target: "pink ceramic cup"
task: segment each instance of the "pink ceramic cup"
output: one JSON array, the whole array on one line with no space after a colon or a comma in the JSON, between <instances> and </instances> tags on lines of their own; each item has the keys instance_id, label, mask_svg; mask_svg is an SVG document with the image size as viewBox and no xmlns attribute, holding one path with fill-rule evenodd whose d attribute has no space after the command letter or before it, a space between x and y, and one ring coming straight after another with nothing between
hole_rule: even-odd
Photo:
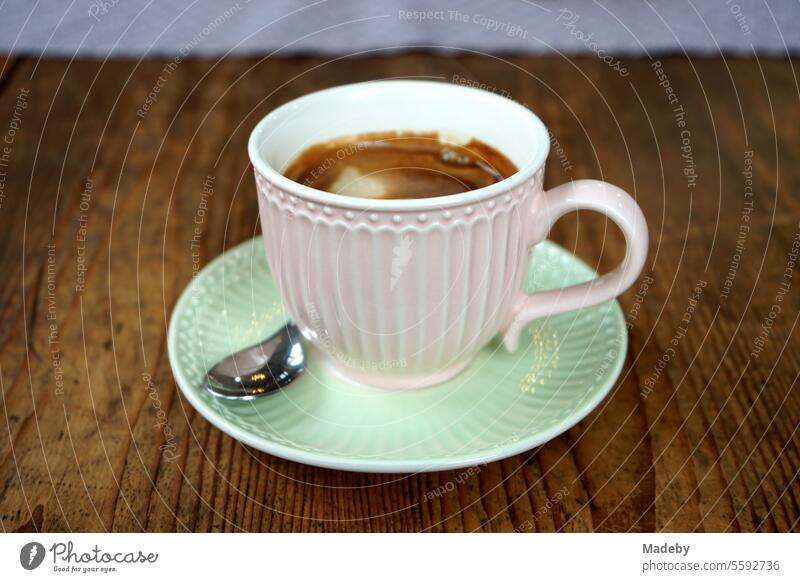
<instances>
[{"instance_id":1,"label":"pink ceramic cup","mask_svg":"<svg viewBox=\"0 0 800 582\"><path fill-rule=\"evenodd\" d=\"M259 122L249 139L249 155L255 169L261 223L268 262L288 312L315 349L311 357L319 357L349 379L386 388L415 388L439 383L459 374L491 339L499 334L507 350L517 350L522 330L531 320L607 301L622 293L637 279L646 258L648 239L646 221L636 202L624 190L600 181L582 180L543 190L544 163L549 151L549 134L540 119L520 104L486 91L439 82L419 81L378 81L341 86L311 94L279 107ZM366 199L330 194L289 180L281 173L299 152L312 145L345 135L391 130L438 131L442 138L462 142L474 137L503 152L520 169L515 175L490 186L461 194L421 199ZM627 241L627 256L616 269L587 283L544 292L526 293L521 289L530 264L530 252L562 214L579 209L591 209L607 215L620 227Z\"/></svg>"}]
</instances>

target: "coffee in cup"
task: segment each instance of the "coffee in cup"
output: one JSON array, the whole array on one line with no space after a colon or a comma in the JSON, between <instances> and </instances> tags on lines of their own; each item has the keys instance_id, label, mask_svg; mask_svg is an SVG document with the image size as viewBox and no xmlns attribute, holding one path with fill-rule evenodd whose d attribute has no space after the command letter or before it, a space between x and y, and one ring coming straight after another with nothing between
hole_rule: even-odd
<instances>
[{"instance_id":1,"label":"coffee in cup","mask_svg":"<svg viewBox=\"0 0 800 582\"><path fill-rule=\"evenodd\" d=\"M463 144L444 139L436 132L420 133L405 131L388 131L340 137L308 147L294 159L283 173L287 177L301 184L331 193L362 198L393 199L427 198L461 193L485 187L498 182L516 173L517 167L503 154L492 146L474 138Z\"/></svg>"}]
</instances>

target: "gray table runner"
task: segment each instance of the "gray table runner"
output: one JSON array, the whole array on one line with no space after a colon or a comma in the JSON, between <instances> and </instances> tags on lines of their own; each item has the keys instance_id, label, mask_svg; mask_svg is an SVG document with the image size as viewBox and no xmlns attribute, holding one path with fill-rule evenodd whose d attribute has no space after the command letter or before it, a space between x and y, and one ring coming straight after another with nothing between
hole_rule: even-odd
<instances>
[{"instance_id":1,"label":"gray table runner","mask_svg":"<svg viewBox=\"0 0 800 582\"><path fill-rule=\"evenodd\" d=\"M0 4L0 52L34 55L100 57L131 57L176 55L199 56L266 54L348 54L380 50L408 50L417 47L434 47L438 50L464 49L492 53L508 52L538 54L558 52L604 56L675 54L713 55L722 53L741 56L793 54L800 50L800 3L796 0L642 0L565 0L560 2L517 0L316 0L206 0L159 2L152 0L6 0Z\"/></svg>"}]
</instances>

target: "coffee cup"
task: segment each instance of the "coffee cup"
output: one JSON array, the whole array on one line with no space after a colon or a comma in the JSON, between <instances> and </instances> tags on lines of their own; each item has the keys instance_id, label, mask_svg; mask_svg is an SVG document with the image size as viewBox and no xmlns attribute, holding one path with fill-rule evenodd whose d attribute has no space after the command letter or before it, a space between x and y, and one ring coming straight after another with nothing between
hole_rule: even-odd
<instances>
[{"instance_id":1,"label":"coffee cup","mask_svg":"<svg viewBox=\"0 0 800 582\"><path fill-rule=\"evenodd\" d=\"M480 350L497 337L510 352L519 349L522 331L532 320L609 301L631 286L643 268L649 246L646 220L633 198L616 186L596 180L576 180L545 191L543 186L544 166L549 150L549 133L539 118L527 108L507 98L480 89L431 81L391 80L344 85L306 95L275 109L257 124L249 139L249 155L255 171L261 226L268 263L286 309L313 350L311 354L351 381L391 389L417 388L441 383L464 371ZM281 173L305 148L343 136L389 131L436 132L443 139L465 142L474 138L499 150L517 166L518 172L492 185L457 194L408 199L357 198L321 191L289 179ZM581 208L603 213L616 223L626 238L626 256L615 269L589 282L528 294L522 288L531 264L530 252L561 215Z\"/></svg>"}]
</instances>

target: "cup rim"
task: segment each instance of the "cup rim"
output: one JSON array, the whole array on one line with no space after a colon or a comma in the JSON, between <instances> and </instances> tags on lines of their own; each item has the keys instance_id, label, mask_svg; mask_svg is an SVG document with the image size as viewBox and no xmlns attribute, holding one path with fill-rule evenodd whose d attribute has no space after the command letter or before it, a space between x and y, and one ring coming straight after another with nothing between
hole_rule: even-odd
<instances>
[{"instance_id":1,"label":"cup rim","mask_svg":"<svg viewBox=\"0 0 800 582\"><path fill-rule=\"evenodd\" d=\"M528 108L513 100L493 92L473 87L440 81L420 80L379 80L340 85L310 93L290 101L273 110L261 119L251 131L248 142L248 153L255 171L286 192L319 204L365 210L424 210L458 206L482 201L507 192L523 184L542 167L549 154L550 143L548 130L539 117ZM514 174L494 184L462 193L425 198L393 199L359 198L326 192L291 180L267 163L260 151L261 138L267 126L283 115L295 109L306 101L328 93L348 91L366 87L378 88L400 84L421 86L442 84L468 92L475 92L517 110L528 117L541 132L544 145L531 159Z\"/></svg>"}]
</instances>

